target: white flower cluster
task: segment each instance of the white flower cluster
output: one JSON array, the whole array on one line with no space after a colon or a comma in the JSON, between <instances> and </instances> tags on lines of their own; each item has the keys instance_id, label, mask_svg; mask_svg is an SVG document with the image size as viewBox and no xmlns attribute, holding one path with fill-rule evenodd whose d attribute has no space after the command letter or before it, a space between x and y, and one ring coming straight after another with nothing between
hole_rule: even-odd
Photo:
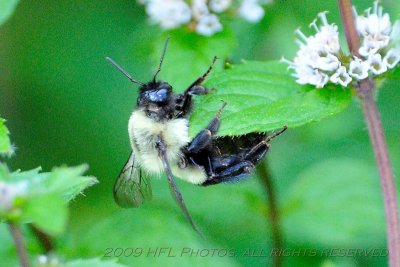
<instances>
[{"instance_id":1,"label":"white flower cluster","mask_svg":"<svg viewBox=\"0 0 400 267\"><path fill-rule=\"evenodd\" d=\"M25 182L7 183L3 181L0 181L0 211L6 211L12 209L14 204L14 201L17 197L25 194L27 189L27 183Z\"/></svg>"},{"instance_id":2,"label":"white flower cluster","mask_svg":"<svg viewBox=\"0 0 400 267\"><path fill-rule=\"evenodd\" d=\"M355 13L356 17L356 28L361 40L361 46L359 51L360 57L355 57L346 56L340 48L338 28L335 24L328 24L325 12L318 15L322 25L318 28L316 20L310 25L317 31L315 35L307 37L299 30L295 30L299 38L297 42L300 48L293 61L282 59L293 71L298 83L303 84L310 84L320 88L324 87L328 82L346 87L350 82L362 80L373 75L379 75L396 66L400 60L400 47L395 45L394 41L399 35L400 29L400 22L396 21L392 27L388 13L383 14L383 10L375 1L373 12L369 9L365 11L365 15L360 16Z\"/></svg>"},{"instance_id":3,"label":"white flower cluster","mask_svg":"<svg viewBox=\"0 0 400 267\"><path fill-rule=\"evenodd\" d=\"M217 32L222 31L223 27L219 19L218 15L224 12L236 9L238 14L249 22L255 23L262 19L264 15L264 10L261 5L269 3L273 0L241 0L239 6L235 7L236 1L228 0L193 0L189 1L181 0L137 0L146 6L146 11L152 22L158 24L165 29L173 29L181 26L187 24L200 35L210 36Z\"/></svg>"}]
</instances>

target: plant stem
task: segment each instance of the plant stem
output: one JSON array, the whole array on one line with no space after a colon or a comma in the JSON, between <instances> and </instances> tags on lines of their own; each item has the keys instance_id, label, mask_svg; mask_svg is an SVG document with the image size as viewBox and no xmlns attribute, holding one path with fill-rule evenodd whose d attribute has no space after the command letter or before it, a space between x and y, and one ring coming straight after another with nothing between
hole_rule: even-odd
<instances>
[{"instance_id":1,"label":"plant stem","mask_svg":"<svg viewBox=\"0 0 400 267\"><path fill-rule=\"evenodd\" d=\"M43 250L46 254L50 252L54 249L54 246L53 241L50 236L45 233L36 227L32 224L29 224L29 227L33 233L36 237L42 247Z\"/></svg>"},{"instance_id":2,"label":"plant stem","mask_svg":"<svg viewBox=\"0 0 400 267\"><path fill-rule=\"evenodd\" d=\"M374 149L375 156L378 166L379 172L381 179L381 184L384 200L387 229L387 240L389 251L389 260L390 266L400 266L400 237L398 213L396 184L394 182L394 177L387 149L387 146L380 118L379 112L376 105L374 97L374 84L369 80L361 81L357 89L360 97L365 118L366 118L368 129L372 145Z\"/></svg>"},{"instance_id":3,"label":"plant stem","mask_svg":"<svg viewBox=\"0 0 400 267\"><path fill-rule=\"evenodd\" d=\"M281 266L281 259L279 251L282 249L283 245L282 233L280 225L279 214L276 198L274 186L271 175L265 162L259 165L257 169L257 175L261 181L267 194L267 204L269 208L268 211L268 218L271 224L271 229L273 241L273 248L276 253L272 253L273 257L273 266L277 267Z\"/></svg>"},{"instance_id":4,"label":"plant stem","mask_svg":"<svg viewBox=\"0 0 400 267\"><path fill-rule=\"evenodd\" d=\"M345 32L346 38L351 54L356 55L354 56L359 56L358 50L360 45L359 44L359 39L355 29L354 19L352 9L352 5L351 0L338 0L340 12L341 14L343 25Z\"/></svg>"},{"instance_id":5,"label":"plant stem","mask_svg":"<svg viewBox=\"0 0 400 267\"><path fill-rule=\"evenodd\" d=\"M400 267L400 237L396 187L394 181L394 177L390 161L386 142L378 109L374 98L375 86L371 80L366 79L357 83L356 90L361 101L363 111L368 128L368 130L378 167L381 180L381 186L383 194L384 203L387 228L387 240L389 252L389 266L396 267ZM339 5L346 34L347 40L350 50L356 55L358 55L359 43L353 17L351 0L339 0Z\"/></svg>"},{"instance_id":6,"label":"plant stem","mask_svg":"<svg viewBox=\"0 0 400 267\"><path fill-rule=\"evenodd\" d=\"M14 242L16 246L17 252L20 262L20 266L23 267L29 267L30 265L29 263L27 251L25 245L24 239L21 231L20 226L14 223L9 223L9 229L13 238Z\"/></svg>"}]
</instances>

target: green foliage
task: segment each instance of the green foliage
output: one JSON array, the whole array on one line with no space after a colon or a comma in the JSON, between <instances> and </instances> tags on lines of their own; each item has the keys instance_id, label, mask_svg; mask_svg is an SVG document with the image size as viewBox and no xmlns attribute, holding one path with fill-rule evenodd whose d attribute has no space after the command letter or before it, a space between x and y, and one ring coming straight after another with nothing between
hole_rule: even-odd
<instances>
[{"instance_id":1,"label":"green foliage","mask_svg":"<svg viewBox=\"0 0 400 267\"><path fill-rule=\"evenodd\" d=\"M0 25L2 24L11 16L19 1L20 0L2 0L0 3Z\"/></svg>"},{"instance_id":2,"label":"green foliage","mask_svg":"<svg viewBox=\"0 0 400 267\"><path fill-rule=\"evenodd\" d=\"M69 232L56 240L58 253L67 260L102 256L107 247L189 247L233 249L237 251L252 249L269 253L272 241L267 213L266 193L255 178L242 183L201 188L178 181L192 216L208 240L203 241L196 236L169 195L165 178L153 179L154 200L134 210L118 210L112 198L112 186L129 152L129 143L126 132L127 119L134 106L137 90L104 61L104 56L112 56L136 78L144 80L154 74L166 36L149 27L145 12L130 0L114 2L100 1L48 1L22 1L11 22L0 27L1 44L0 57L4 63L0 76L0 113L9 119L7 125L15 131L12 138L20 148L18 156L9 161L9 166L34 166L40 161L46 169L61 162L71 165L84 161L90 163L91 171L102 181L84 198L77 198L71 206ZM377 177L373 177L375 165L363 118L356 100L345 110L348 91L342 92L340 88L329 90L312 90L294 85L296 95L300 91L299 103L287 101L283 109L263 119L270 131L287 123L285 117L304 104L308 106L300 117L304 127L294 127L299 121L291 121L292 128L273 143L267 157L283 219L285 248L307 247L322 250L333 246L384 247L383 216ZM300 25L307 25L321 10L330 10L329 21L340 22L336 1L287 0L268 6L263 21L254 25L237 20L231 25L234 33L224 32L210 38L191 36L182 30L170 33L172 38L159 79L170 81L176 91L182 91L207 69L214 55L220 57L206 85L213 88L213 80L245 67L237 64L231 69L218 73L226 59L236 64L243 59L274 60L284 55L293 56L297 48L291 32ZM229 87L220 95L221 87L204 97L197 97L191 129L193 135L208 122L221 105L220 99L228 102L221 129L223 134L237 134L257 127L255 114L232 114L232 109L264 101L264 95L245 96L246 101L231 101ZM399 69L381 86L378 99L395 173L398 177L400 155L398 148L400 121ZM270 257L198 258L140 258L128 257L117 260L130 265L197 266L270 266ZM387 258L288 257L282 259L285 266L387 266ZM17 266L15 247L5 224L0 224L0 262L6 266ZM64 183L60 180L48 182L48 174L41 176L38 169L13 175L0 166L0 177L4 181L37 177L49 185ZM29 250L34 255L43 252L28 227L22 226ZM60 194L69 199L78 194L80 186L73 186L70 190L51 190L50 196ZM337 114L315 123L306 120L329 115L329 101L338 102ZM383 3L392 16L400 12L399 2ZM264 91L258 84L251 89L246 82L242 89L243 93ZM366 1L353 0L360 11L372 5ZM282 64L280 72L288 84L294 82ZM316 107L316 114L308 113L316 101L323 99ZM265 93L280 97L278 87ZM375 182L352 177L353 172L357 177L366 175ZM331 158L355 157L345 162ZM263 106L258 109L265 113L271 107ZM368 198L364 205L355 197ZM232 51L235 37L240 40ZM32 18L32 14L40 14L40 19ZM343 187L343 199L337 187ZM43 192L40 186L35 185L37 192ZM244 119L246 129L239 128ZM91 267L98 260L89 260ZM342 176L354 182L350 185ZM276 103L265 102L275 108ZM355 211L355 205L360 207L361 211ZM84 264L83 259L73 263Z\"/></svg>"},{"instance_id":3,"label":"green foliage","mask_svg":"<svg viewBox=\"0 0 400 267\"><path fill-rule=\"evenodd\" d=\"M221 100L226 101L228 104L222 113L222 123L218 135L239 135L251 132L264 132L280 128L286 125L290 128L317 121L341 111L349 105L351 98L351 91L337 87L321 90L316 90L310 86L302 86L296 83L287 70L284 64L277 62L247 62L240 65L236 65L226 70L214 74L206 83L206 87L215 89L208 95L199 97L196 102L196 108L191 118L191 137L199 132L215 114L221 106Z\"/></svg>"},{"instance_id":4,"label":"green foliage","mask_svg":"<svg viewBox=\"0 0 400 267\"><path fill-rule=\"evenodd\" d=\"M400 66L398 67L390 74L389 78L394 79L400 80Z\"/></svg>"},{"instance_id":5,"label":"green foliage","mask_svg":"<svg viewBox=\"0 0 400 267\"><path fill-rule=\"evenodd\" d=\"M13 153L13 149L10 142L9 136L9 132L5 125L5 120L1 118L0 119L0 155L3 154L7 154L9 155Z\"/></svg>"},{"instance_id":6,"label":"green foliage","mask_svg":"<svg viewBox=\"0 0 400 267\"><path fill-rule=\"evenodd\" d=\"M182 92L208 69L215 55L220 59L216 63L215 69L221 69L223 65L223 61L231 55L235 44L235 38L232 32L228 29L216 34L211 38L201 36L193 32L189 32L184 29L172 31L163 35L156 43L156 51L153 55L153 61L158 63L161 55L162 45L165 41L167 36L171 36L165 58L164 64L160 76L161 79L170 83L177 92Z\"/></svg>"},{"instance_id":7,"label":"green foliage","mask_svg":"<svg viewBox=\"0 0 400 267\"><path fill-rule=\"evenodd\" d=\"M66 201L70 201L79 194L86 188L98 182L96 178L89 176L81 176L88 169L87 165L81 165L76 167L56 167L50 172L38 173L42 168L37 168L32 170L23 172L19 171L12 173L12 180L17 181L28 181L31 195L52 194L57 194L62 196Z\"/></svg>"},{"instance_id":8,"label":"green foliage","mask_svg":"<svg viewBox=\"0 0 400 267\"><path fill-rule=\"evenodd\" d=\"M384 246L385 242L384 238L385 228L383 205L379 187L379 181L375 169L362 161L349 158L340 158L320 162L303 171L292 186L284 203L282 211L285 232L290 242L299 246L304 245L331 248L367 248L371 246L378 247Z\"/></svg>"},{"instance_id":9,"label":"green foliage","mask_svg":"<svg viewBox=\"0 0 400 267\"><path fill-rule=\"evenodd\" d=\"M62 167L56 168L51 172L40 173L40 167L26 172L17 171L13 173L9 173L5 166L0 167L0 179L6 183L7 187L10 192L18 192L9 197L10 207L0 213L1 217L6 220L10 220L15 222L32 223L45 232L51 235L60 235L65 229L67 217L67 202L72 199L86 188L94 184L97 180L93 177L86 177L81 175L87 170L87 165L83 165L75 167Z\"/></svg>"},{"instance_id":10,"label":"green foliage","mask_svg":"<svg viewBox=\"0 0 400 267\"><path fill-rule=\"evenodd\" d=\"M86 233L82 235L74 246L76 252L72 257L102 254L104 258L114 258L119 260L119 262L132 266L151 266L155 259L159 259L163 261L166 266L210 266L214 264L220 266L236 266L233 260L228 257L202 257L192 254L182 249L187 248L205 250L218 247L209 240L201 240L186 221L178 215L174 216L170 208L161 209L152 207L138 210L120 210L109 217L97 223ZM159 248L166 248L165 252L160 254L155 250ZM140 220L134 220L135 216L140 216ZM96 239L99 235L103 237L99 239ZM98 240L93 244L93 239Z\"/></svg>"},{"instance_id":11,"label":"green foliage","mask_svg":"<svg viewBox=\"0 0 400 267\"><path fill-rule=\"evenodd\" d=\"M22 216L23 216L22 220L24 221L33 223L35 226L51 236L57 236L63 233L66 227L67 217L68 212L67 205L65 201L60 195L54 194L46 194L44 195L40 195L29 200L26 205L23 209Z\"/></svg>"},{"instance_id":12,"label":"green foliage","mask_svg":"<svg viewBox=\"0 0 400 267\"><path fill-rule=\"evenodd\" d=\"M103 261L97 258L93 258L95 259L81 259L72 261L67 263L62 266L65 267L124 267L127 265L124 265L117 263L114 261L106 260L108 261Z\"/></svg>"}]
</instances>

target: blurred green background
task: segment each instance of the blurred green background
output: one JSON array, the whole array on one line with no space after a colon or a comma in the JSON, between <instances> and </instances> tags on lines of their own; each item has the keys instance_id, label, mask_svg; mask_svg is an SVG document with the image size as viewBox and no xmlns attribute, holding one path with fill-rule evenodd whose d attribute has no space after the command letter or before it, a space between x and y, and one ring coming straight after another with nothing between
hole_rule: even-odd
<instances>
[{"instance_id":1,"label":"blurred green background","mask_svg":"<svg viewBox=\"0 0 400 267\"><path fill-rule=\"evenodd\" d=\"M112 188L114 181L130 152L127 130L127 121L135 105L137 89L111 67L104 59L110 55L137 78L145 81L151 77L157 63L151 55L159 52L162 46L160 29L148 23L143 7L132 0L118 1L36 1L22 0L13 15L0 29L0 114L7 122L11 137L17 148L15 156L7 161L12 169L30 169L41 165L45 171L60 164L75 165L86 162L90 165L89 174L97 177L100 183L86 191L85 197L79 197L72 203L69 228L66 234L57 240L58 252L68 258L104 256L107 248L143 248L166 247L178 252L183 248L202 249L224 249L236 252L234 257L207 256L161 257L118 257L119 262L134 266L258 266L270 265L271 235L267 215L266 194L258 179L254 178L242 183L203 188L177 181L188 207L207 239L203 241L193 232L169 194L165 179L153 179L154 200L135 210L120 210L112 199ZM384 216L378 177L362 115L356 100L350 107L343 112L320 122L289 130L283 137L275 139L267 160L275 183L285 243L285 248L304 248L322 250L332 248L386 248ZM276 2L266 7L266 14L261 23L254 25L238 20L229 22L234 34L239 40L231 58L232 62L239 63L241 59L276 60L282 56L293 57L297 48L294 42L294 30L300 26L305 30L320 11L329 10L328 20L340 24L336 1L289 0ZM396 175L400 169L400 81L386 81L380 92L378 102ZM386 266L387 257L308 257L283 257L284 266ZM14 266L16 261L14 249L4 225L0 225L0 266ZM397 0L389 0L382 3L391 16L399 18L400 4ZM174 62L174 54L169 53L163 69L178 72L186 66ZM360 11L372 5L372 1L359 0L354 2ZM255 256L244 255L247 250L254 250ZM39 250L33 243L28 244L32 250Z\"/></svg>"}]
</instances>

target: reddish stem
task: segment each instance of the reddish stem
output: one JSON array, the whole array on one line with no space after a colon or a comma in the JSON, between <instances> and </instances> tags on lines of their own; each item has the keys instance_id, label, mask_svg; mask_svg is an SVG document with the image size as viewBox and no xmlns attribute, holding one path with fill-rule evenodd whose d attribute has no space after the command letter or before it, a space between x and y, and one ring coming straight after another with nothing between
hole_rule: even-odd
<instances>
[{"instance_id":1,"label":"reddish stem","mask_svg":"<svg viewBox=\"0 0 400 267\"><path fill-rule=\"evenodd\" d=\"M387 230L387 241L389 252L389 266L394 267L400 267L400 237L397 198L397 193L392 169L389 157L386 141L383 130L379 112L374 98L375 88L373 81L366 79L357 83L356 90L361 101L364 115L367 124L370 137L379 171L384 202ZM338 0L349 48L353 55L358 55L359 45L358 37L355 26L352 8L351 0Z\"/></svg>"},{"instance_id":2,"label":"reddish stem","mask_svg":"<svg viewBox=\"0 0 400 267\"><path fill-rule=\"evenodd\" d=\"M15 244L16 246L17 252L20 262L20 266L23 267L30 267L30 262L29 264L28 256L22 232L21 231L20 226L14 223L9 223L9 229L12 236Z\"/></svg>"}]
</instances>

